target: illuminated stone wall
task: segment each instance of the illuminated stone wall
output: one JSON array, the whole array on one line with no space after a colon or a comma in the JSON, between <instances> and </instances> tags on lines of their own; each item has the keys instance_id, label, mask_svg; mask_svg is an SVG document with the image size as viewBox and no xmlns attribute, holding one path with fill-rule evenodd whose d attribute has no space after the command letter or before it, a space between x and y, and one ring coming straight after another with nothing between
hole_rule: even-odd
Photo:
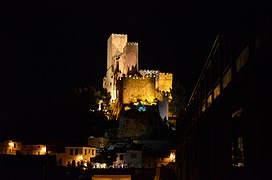
<instances>
[{"instance_id":1,"label":"illuminated stone wall","mask_svg":"<svg viewBox=\"0 0 272 180\"><path fill-rule=\"evenodd\" d=\"M122 74L126 74L130 72L133 72L138 71L138 43L134 42L128 42L125 47L124 49L124 53L121 56L118 62L119 62L119 69L121 73Z\"/></svg>"},{"instance_id":2,"label":"illuminated stone wall","mask_svg":"<svg viewBox=\"0 0 272 180\"><path fill-rule=\"evenodd\" d=\"M170 92L171 87L172 89L173 74L171 73L160 73L159 76L159 85L158 90L161 91Z\"/></svg>"},{"instance_id":3,"label":"illuminated stone wall","mask_svg":"<svg viewBox=\"0 0 272 180\"><path fill-rule=\"evenodd\" d=\"M139 73L143 76L148 76L146 75L151 76L155 76L155 89L158 90L159 82L159 74L160 74L159 70L139 70Z\"/></svg>"},{"instance_id":4,"label":"illuminated stone wall","mask_svg":"<svg viewBox=\"0 0 272 180\"><path fill-rule=\"evenodd\" d=\"M145 77L140 77L142 78L134 77L123 77L122 80L123 84L122 82L122 103L124 104L128 104L131 102L137 102L137 100L152 102L154 101L155 97L155 78L154 76L150 77L151 76L147 76Z\"/></svg>"},{"instance_id":5,"label":"illuminated stone wall","mask_svg":"<svg viewBox=\"0 0 272 180\"><path fill-rule=\"evenodd\" d=\"M21 151L22 149L22 142L15 142L11 140L7 140L2 143L0 143L0 154L9 154L16 155L17 150L18 151Z\"/></svg>"},{"instance_id":6,"label":"illuminated stone wall","mask_svg":"<svg viewBox=\"0 0 272 180\"><path fill-rule=\"evenodd\" d=\"M138 59L139 55L137 42L127 42L128 38L126 34L111 34L107 42L107 70L106 75L103 80L103 88L107 89L111 96L112 107L114 114L118 115L119 114L123 104L128 104L132 102L137 102L138 100L149 103L154 103L160 100L160 106L161 116L168 118L168 102L165 101L164 96L161 92L169 92L172 87L173 74L169 73L162 73L158 70L139 70L139 64ZM171 99L171 95L168 95L169 99ZM130 73L132 75L130 78Z\"/></svg>"},{"instance_id":7,"label":"illuminated stone wall","mask_svg":"<svg viewBox=\"0 0 272 180\"><path fill-rule=\"evenodd\" d=\"M106 80L104 84L107 90L108 93L109 91L113 100L116 99L116 89L114 75L115 70L117 66L117 61L119 56L120 57L123 52L124 47L126 46L127 40L127 35L123 34L111 34L107 41L107 63Z\"/></svg>"},{"instance_id":8,"label":"illuminated stone wall","mask_svg":"<svg viewBox=\"0 0 272 180\"><path fill-rule=\"evenodd\" d=\"M32 144L30 145L23 145L22 152L23 154L28 155L45 155L47 151L46 150L46 145L41 144L35 145L37 144L33 145Z\"/></svg>"}]
</instances>

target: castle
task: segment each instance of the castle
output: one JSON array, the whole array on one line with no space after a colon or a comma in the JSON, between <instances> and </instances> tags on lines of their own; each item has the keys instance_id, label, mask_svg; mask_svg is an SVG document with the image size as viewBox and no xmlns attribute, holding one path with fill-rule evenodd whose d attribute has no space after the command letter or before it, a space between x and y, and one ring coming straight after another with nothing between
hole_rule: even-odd
<instances>
[{"instance_id":1,"label":"castle","mask_svg":"<svg viewBox=\"0 0 272 180\"><path fill-rule=\"evenodd\" d=\"M171 96L170 91L172 87L173 75L172 73L163 73L158 70L139 70L138 56L139 58L138 43L136 42L128 42L128 38L126 34L111 34L107 41L107 67L106 74L103 80L103 88L107 90L111 97L111 103L114 114L118 116L121 110L124 105L132 103L139 103L146 105L152 105L158 103L159 107L160 114L162 118L168 120L168 104L171 100Z\"/></svg>"}]
</instances>

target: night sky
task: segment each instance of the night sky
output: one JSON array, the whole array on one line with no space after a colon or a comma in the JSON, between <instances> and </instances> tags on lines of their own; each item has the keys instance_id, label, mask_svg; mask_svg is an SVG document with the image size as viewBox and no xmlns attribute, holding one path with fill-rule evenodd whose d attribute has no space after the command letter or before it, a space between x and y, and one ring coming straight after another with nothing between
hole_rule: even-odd
<instances>
[{"instance_id":1,"label":"night sky","mask_svg":"<svg viewBox=\"0 0 272 180\"><path fill-rule=\"evenodd\" d=\"M228 9L220 7L203 8L199 6L178 3L166 4L166 1L151 1L147 2L133 1L128 4L128 1L113 1L107 2L101 1L93 3L83 1L49 1L41 2L21 1L16 3L12 2L3 8L0 34L1 56L1 83L0 136L7 136L17 134L16 129L20 129L22 124L30 125L37 131L45 123L53 125L58 122L66 122L62 115L64 112L63 107L72 88L84 86L92 86L100 91L102 87L102 80L106 72L107 40L112 33L127 34L129 42L139 42L139 69L152 69L172 73L175 79L181 82L189 92L196 82L218 32L223 29L248 30L247 21L253 20L256 14L264 15L265 11L238 8Z\"/></svg>"}]
</instances>

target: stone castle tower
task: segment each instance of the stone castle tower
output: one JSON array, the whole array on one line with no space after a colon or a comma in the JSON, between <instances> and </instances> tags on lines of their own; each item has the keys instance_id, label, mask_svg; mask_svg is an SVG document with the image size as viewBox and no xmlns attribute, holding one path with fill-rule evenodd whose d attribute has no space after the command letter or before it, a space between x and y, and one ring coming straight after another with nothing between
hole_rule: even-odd
<instances>
[{"instance_id":1,"label":"stone castle tower","mask_svg":"<svg viewBox=\"0 0 272 180\"><path fill-rule=\"evenodd\" d=\"M112 106L117 117L123 105L133 103L140 102L147 105L151 105L159 102L160 115L164 119L168 119L168 104L171 98L170 91L172 87L173 74L169 73L162 73L157 70L139 70L138 55L138 42L127 42L128 38L126 34L111 34L107 42L107 68L106 75L103 80L103 88L107 90L108 93L110 93Z\"/></svg>"},{"instance_id":2,"label":"stone castle tower","mask_svg":"<svg viewBox=\"0 0 272 180\"><path fill-rule=\"evenodd\" d=\"M103 88L107 89L107 92L110 92L112 102L116 99L116 79L117 74L127 74L134 71L138 71L138 43L128 42L127 41L127 35L123 34L110 34L112 35L108 38L107 45L107 66L106 77L104 80L103 84Z\"/></svg>"}]
</instances>

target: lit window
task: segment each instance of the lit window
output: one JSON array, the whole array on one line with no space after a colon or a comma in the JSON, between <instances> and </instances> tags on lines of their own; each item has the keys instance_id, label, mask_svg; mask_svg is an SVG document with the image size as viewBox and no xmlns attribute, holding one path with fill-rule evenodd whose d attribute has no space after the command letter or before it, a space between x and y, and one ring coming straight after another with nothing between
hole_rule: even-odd
<instances>
[{"instance_id":1,"label":"lit window","mask_svg":"<svg viewBox=\"0 0 272 180\"><path fill-rule=\"evenodd\" d=\"M212 101L212 94L210 94L207 100L207 107L209 107L211 105Z\"/></svg>"},{"instance_id":2,"label":"lit window","mask_svg":"<svg viewBox=\"0 0 272 180\"><path fill-rule=\"evenodd\" d=\"M202 112L205 112L206 108L206 102L205 100L202 104Z\"/></svg>"},{"instance_id":3,"label":"lit window","mask_svg":"<svg viewBox=\"0 0 272 180\"><path fill-rule=\"evenodd\" d=\"M215 99L219 96L220 92L220 83L218 83L215 88L214 91L214 99Z\"/></svg>"}]
</instances>

